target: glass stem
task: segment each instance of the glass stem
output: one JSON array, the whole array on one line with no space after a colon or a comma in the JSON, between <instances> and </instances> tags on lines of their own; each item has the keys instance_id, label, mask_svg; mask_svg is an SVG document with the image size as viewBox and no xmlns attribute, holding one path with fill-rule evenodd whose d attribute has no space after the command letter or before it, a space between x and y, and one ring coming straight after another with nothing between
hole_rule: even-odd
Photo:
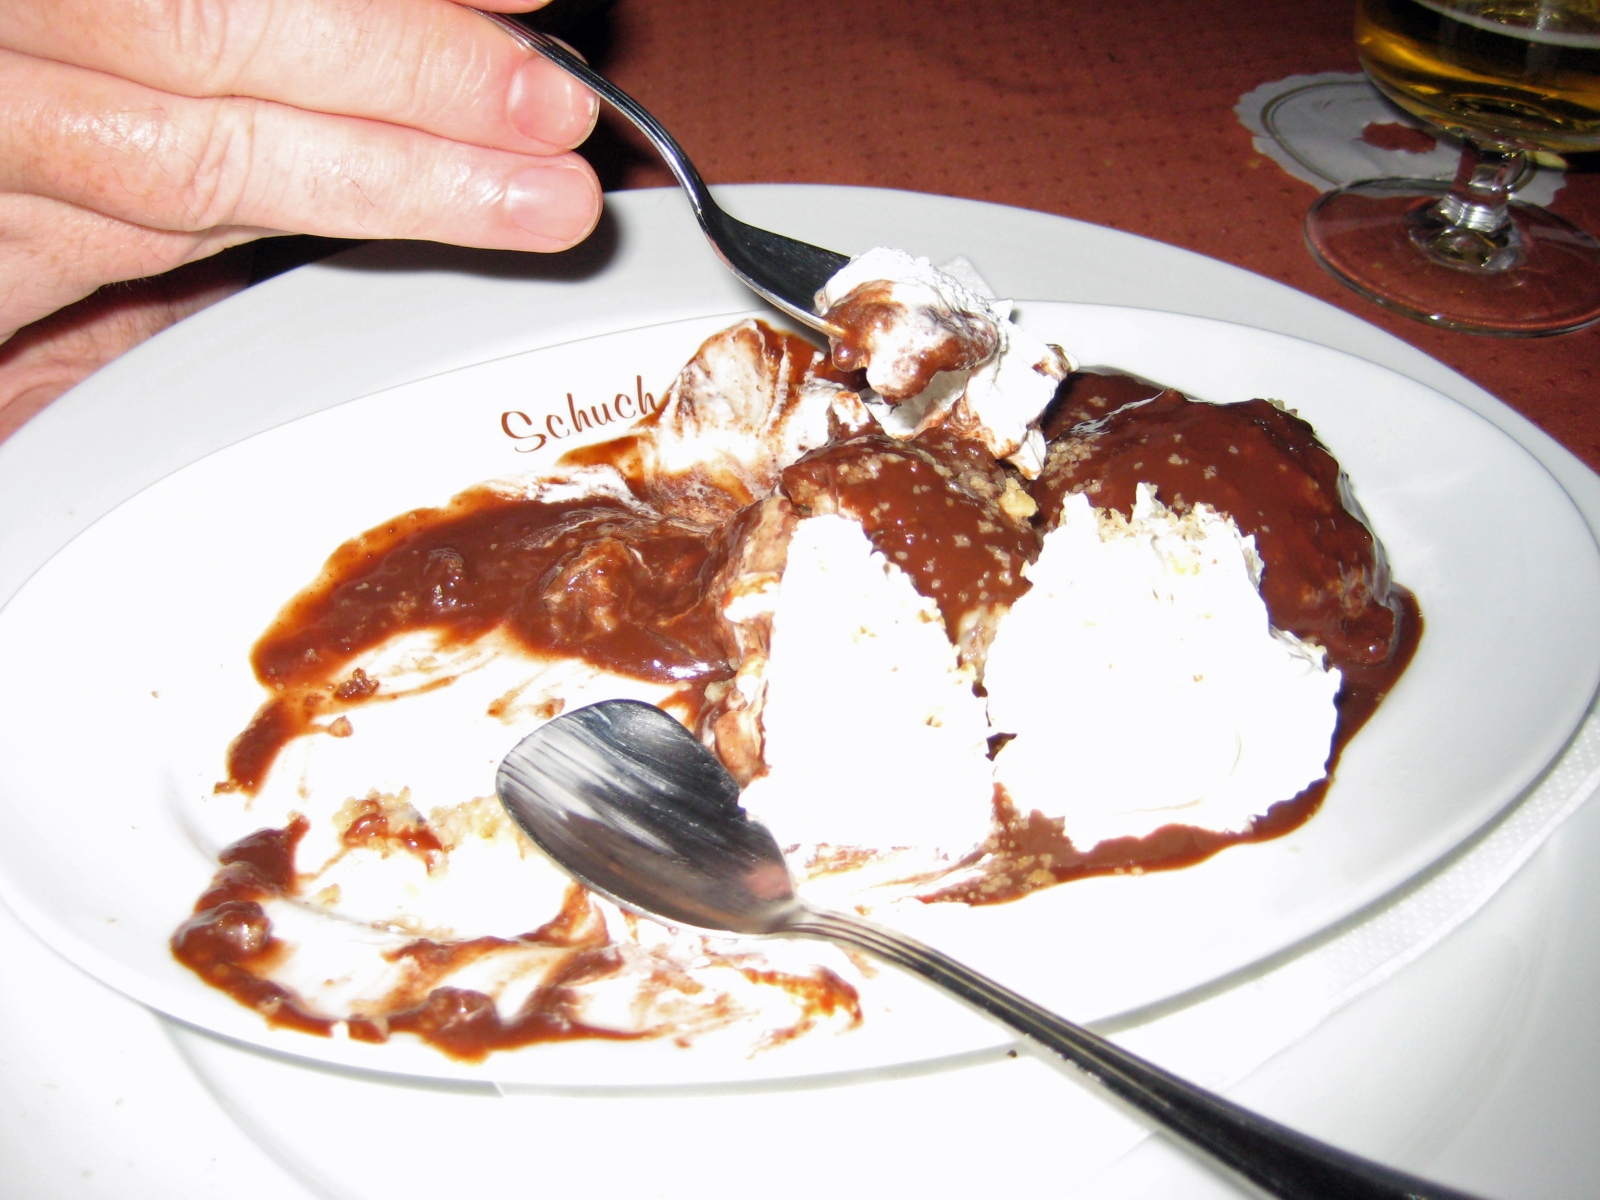
<instances>
[{"instance_id":1,"label":"glass stem","mask_svg":"<svg viewBox=\"0 0 1600 1200\"><path fill-rule=\"evenodd\" d=\"M1466 271L1498 272L1510 269L1522 261L1521 237L1508 209L1512 194L1532 170L1526 154L1517 150L1479 146L1466 142L1451 191L1437 202L1411 215L1409 235L1413 243L1434 261Z\"/></svg>"}]
</instances>

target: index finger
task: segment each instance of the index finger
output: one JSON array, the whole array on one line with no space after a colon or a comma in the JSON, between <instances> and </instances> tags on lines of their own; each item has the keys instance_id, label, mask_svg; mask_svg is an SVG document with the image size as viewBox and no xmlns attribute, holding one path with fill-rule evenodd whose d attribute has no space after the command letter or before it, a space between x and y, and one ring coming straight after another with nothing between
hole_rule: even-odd
<instances>
[{"instance_id":1,"label":"index finger","mask_svg":"<svg viewBox=\"0 0 1600 1200\"><path fill-rule=\"evenodd\" d=\"M415 128L456 141L525 153L555 153L577 146L593 127L598 103L587 89L474 11L450 0L77 0L10 0L0 6L0 46L38 57L95 69L172 93L198 98L236 96L269 100L312 111L373 119ZM490 0L496 10L517 11L539 6L531 0Z\"/></svg>"}]
</instances>

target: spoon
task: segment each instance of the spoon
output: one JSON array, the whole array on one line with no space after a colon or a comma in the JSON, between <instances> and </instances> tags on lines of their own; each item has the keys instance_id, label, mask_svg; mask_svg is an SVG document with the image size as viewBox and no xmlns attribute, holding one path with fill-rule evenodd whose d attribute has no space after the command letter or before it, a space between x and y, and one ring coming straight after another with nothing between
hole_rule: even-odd
<instances>
[{"instance_id":1,"label":"spoon","mask_svg":"<svg viewBox=\"0 0 1600 1200\"><path fill-rule=\"evenodd\" d=\"M850 914L814 909L796 895L781 851L772 834L739 806L739 787L717 759L671 716L648 704L614 699L559 716L521 741L502 761L495 784L501 802L519 827L581 883L630 910L673 924L744 934L806 936L852 946L925 978L1068 1060L1120 1098L1269 1193L1295 1200L1471 1200L1464 1194L1357 1157L1287 1128L1182 1080L1010 991L934 949Z\"/></svg>"},{"instance_id":2,"label":"spoon","mask_svg":"<svg viewBox=\"0 0 1600 1200\"><path fill-rule=\"evenodd\" d=\"M697 220L716 254L741 282L789 316L825 334L839 336L840 329L820 317L814 309L816 292L849 261L847 256L743 223L725 213L716 203L696 168L668 131L640 103L598 73L554 37L525 26L504 15L480 11L481 15L506 31L522 45L537 52L579 80L614 107L649 139L688 195Z\"/></svg>"}]
</instances>

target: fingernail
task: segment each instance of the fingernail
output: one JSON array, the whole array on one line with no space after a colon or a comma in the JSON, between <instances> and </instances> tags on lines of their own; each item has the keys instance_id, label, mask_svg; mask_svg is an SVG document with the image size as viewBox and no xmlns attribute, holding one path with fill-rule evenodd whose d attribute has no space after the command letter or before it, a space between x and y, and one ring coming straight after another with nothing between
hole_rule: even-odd
<instances>
[{"instance_id":1,"label":"fingernail","mask_svg":"<svg viewBox=\"0 0 1600 1200\"><path fill-rule=\"evenodd\" d=\"M506 193L507 214L513 223L526 232L550 243L552 249L573 245L587 235L598 219L600 201L599 186L586 167L574 165L552 165L526 169L511 180Z\"/></svg>"},{"instance_id":2,"label":"fingernail","mask_svg":"<svg viewBox=\"0 0 1600 1200\"><path fill-rule=\"evenodd\" d=\"M588 136L597 119L598 101L594 94L571 76L543 58L535 57L524 63L513 77L508 97L508 118L519 133L553 147L565 149L577 146Z\"/></svg>"}]
</instances>

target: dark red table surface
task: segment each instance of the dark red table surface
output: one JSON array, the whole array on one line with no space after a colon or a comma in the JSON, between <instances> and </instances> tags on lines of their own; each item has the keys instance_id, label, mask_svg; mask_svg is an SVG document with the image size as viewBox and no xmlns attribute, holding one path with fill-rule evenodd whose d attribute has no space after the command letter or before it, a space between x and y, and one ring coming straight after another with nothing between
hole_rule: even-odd
<instances>
[{"instance_id":1,"label":"dark red table surface","mask_svg":"<svg viewBox=\"0 0 1600 1200\"><path fill-rule=\"evenodd\" d=\"M1015 205L1101 224L1208 255L1300 289L1375 323L1453 367L1521 411L1596 469L1600 469L1600 326L1547 339L1502 339L1447 332L1388 313L1344 288L1312 263L1300 236L1304 214L1319 193L1257 152L1233 110L1242 94L1292 75L1359 70L1353 44L1353 0L863 0L825 5L767 0L556 0L532 19L565 38L662 118L712 183L801 182L897 188ZM607 113L584 148L608 189L673 185L673 179L639 135L613 114ZM288 237L236 248L216 271L241 270L260 279L350 244L327 239ZM1552 209L1600 237L1600 153L1574 158ZM46 401L39 397L0 410L0 440Z\"/></svg>"},{"instance_id":2,"label":"dark red table surface","mask_svg":"<svg viewBox=\"0 0 1600 1200\"><path fill-rule=\"evenodd\" d=\"M1359 70L1352 39L1353 0L975 0L860 0L830 5L754 0L559 0L540 18L659 115L713 183L797 182L876 186L952 195L1030 208L1098 223L1212 256L1300 289L1376 323L1460 371L1527 415L1595 468L1600 468L1600 326L1548 339L1500 339L1446 332L1383 312L1325 275L1309 258L1301 238L1301 220L1318 193L1258 153L1232 110L1242 93L1293 74ZM608 189L668 185L672 178L633 131L608 114L586 148ZM1600 155L1574 161L1553 210L1600 237Z\"/></svg>"}]
</instances>

